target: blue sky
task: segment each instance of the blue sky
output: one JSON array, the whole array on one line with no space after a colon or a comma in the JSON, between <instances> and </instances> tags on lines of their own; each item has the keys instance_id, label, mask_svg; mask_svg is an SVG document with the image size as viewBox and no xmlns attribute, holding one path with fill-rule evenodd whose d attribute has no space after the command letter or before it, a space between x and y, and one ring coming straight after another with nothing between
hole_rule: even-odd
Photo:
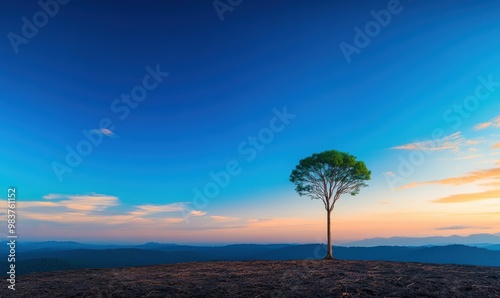
<instances>
[{"instance_id":1,"label":"blue sky","mask_svg":"<svg viewBox=\"0 0 500 298\"><path fill-rule=\"evenodd\" d=\"M369 187L356 197L344 197L338 211L337 239L351 240L372 236L447 234L457 232L438 228L463 225L463 233L500 232L500 226L493 220L472 224L486 210L499 212L499 205L489 206L498 195L479 201L447 205L428 203L454 194L483 192L477 184L458 189L447 185L438 189L431 183L405 189L406 184L440 180L498 167L495 145L499 135L496 119L500 114L499 74L500 4L494 1L343 1L294 1L244 1L223 13L223 22L211 1L86 2L76 1L58 5L58 11L25 43L13 45L12 33L23 36L23 16L30 20L42 9L37 3L9 3L0 15L3 33L0 108L3 112L0 134L2 138L0 182L1 190L13 185L19 188L21 230L28 239L71 239L93 241L112 238L117 241L161 240L184 242L210 241L231 242L313 241L324 234L324 214L320 203L296 196L287 177L300 159L313 153L331 149L346 151L365 161L373 174ZM397 175L401 160L431 138L434 129L442 129L439 138L446 147L425 151L425 161L396 185L387 182ZM390 6L396 11L366 46L346 59L340 47L342 42L355 46L356 27L365 32L366 25ZM86 138L81 130L103 140L76 166L58 176L53 164L66 165L67 147L74 149ZM215 181L210 172L218 173L236 162L237 174L204 205L193 202L195 188L202 189ZM367 232L362 229L386 213L414 215L401 226L414 228L422 216L434 216L425 229L387 230L394 222ZM283 122L280 117L274 123L284 129L274 132L260 149L251 149L248 138L269 132L271 120L286 111L294 116ZM145 84L156 85L132 108L119 100ZM487 98L469 103L470 110L460 108L468 96L474 96L479 85ZM469 210L477 212L463 217L450 216ZM354 220L357 230L341 229ZM102 130L101 119L109 119L108 130ZM257 153L250 162L250 149ZM294 238L295 228L301 236Z\"/></svg>"}]
</instances>

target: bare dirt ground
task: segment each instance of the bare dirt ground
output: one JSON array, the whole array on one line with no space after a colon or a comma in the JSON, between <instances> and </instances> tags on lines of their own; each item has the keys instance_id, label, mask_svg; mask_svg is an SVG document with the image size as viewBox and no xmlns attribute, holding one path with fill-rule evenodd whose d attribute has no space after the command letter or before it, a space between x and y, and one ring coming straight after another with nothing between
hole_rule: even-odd
<instances>
[{"instance_id":1,"label":"bare dirt ground","mask_svg":"<svg viewBox=\"0 0 500 298\"><path fill-rule=\"evenodd\" d=\"M6 281L0 292L1 297L271 297L275 298L282 297L500 297L500 268L451 265L439 265L412 263L324 260L318 261L264 261L189 263L115 269L90 269L44 273L36 273L17 277L16 292L6 289Z\"/></svg>"}]
</instances>

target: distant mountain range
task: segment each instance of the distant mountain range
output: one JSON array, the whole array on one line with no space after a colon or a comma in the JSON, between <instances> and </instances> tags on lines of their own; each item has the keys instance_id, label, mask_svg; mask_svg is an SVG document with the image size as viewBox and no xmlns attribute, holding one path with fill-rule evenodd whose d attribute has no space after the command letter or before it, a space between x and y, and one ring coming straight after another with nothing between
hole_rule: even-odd
<instances>
[{"instance_id":1,"label":"distant mountain range","mask_svg":"<svg viewBox=\"0 0 500 298\"><path fill-rule=\"evenodd\" d=\"M98 250L107 249L127 248L148 249L154 249L158 247L165 246L176 246L176 244L165 244L154 242L149 242L144 244L138 245L123 245L101 244L85 244L77 242L71 241L45 241L43 242L21 242L16 249L18 252L38 250L60 250L83 249L100 249Z\"/></svg>"},{"instance_id":2,"label":"distant mountain range","mask_svg":"<svg viewBox=\"0 0 500 298\"><path fill-rule=\"evenodd\" d=\"M50 241L46 242L18 243L16 257L17 274L50 271L89 268L112 268L189 262L225 261L274 260L291 260L322 259L326 252L326 244L270 244L266 245L248 244L240 244L221 246L195 246L157 243L153 242L140 245L93 245L74 242L63 242ZM498 241L499 236L491 235L472 235L467 237L454 236L448 237L413 238L377 238L351 243L350 245L358 243L357 247L334 246L334 256L339 259L348 260L380 260L387 261L492 266L500 266L500 244L488 243L484 241ZM482 242L482 246L457 244L447 245L453 238L458 241ZM0 260L0 270L7 270L8 262ZM389 243L393 244L399 242L410 246L389 246L382 244ZM5 256L7 252L3 246L0 250Z\"/></svg>"},{"instance_id":3,"label":"distant mountain range","mask_svg":"<svg viewBox=\"0 0 500 298\"><path fill-rule=\"evenodd\" d=\"M379 238L373 238L352 242L342 244L342 246L361 246L365 247L382 246L426 246L447 245L458 244L481 247L486 247L490 246L499 249L500 243L500 236L493 234L473 234L468 236L460 236L456 235L444 237L443 236L427 237L401 237Z\"/></svg>"}]
</instances>

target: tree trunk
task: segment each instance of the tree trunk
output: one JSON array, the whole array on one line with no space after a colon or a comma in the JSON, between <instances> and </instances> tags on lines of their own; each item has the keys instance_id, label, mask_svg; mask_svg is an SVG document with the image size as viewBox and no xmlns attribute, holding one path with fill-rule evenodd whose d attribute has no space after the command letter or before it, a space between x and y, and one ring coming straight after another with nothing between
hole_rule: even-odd
<instances>
[{"instance_id":1,"label":"tree trunk","mask_svg":"<svg viewBox=\"0 0 500 298\"><path fill-rule=\"evenodd\" d=\"M327 254L325 258L326 259L335 259L333 258L332 249L331 228L331 211L327 210Z\"/></svg>"}]
</instances>

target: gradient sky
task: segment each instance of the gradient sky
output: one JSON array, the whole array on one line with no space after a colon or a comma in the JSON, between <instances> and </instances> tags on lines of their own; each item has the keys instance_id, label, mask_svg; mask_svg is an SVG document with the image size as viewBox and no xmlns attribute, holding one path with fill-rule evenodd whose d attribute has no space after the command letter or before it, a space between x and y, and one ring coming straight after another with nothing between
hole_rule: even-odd
<instances>
[{"instance_id":1,"label":"gradient sky","mask_svg":"<svg viewBox=\"0 0 500 298\"><path fill-rule=\"evenodd\" d=\"M221 0L218 13L212 1L75 1L50 6L52 16L43 19L42 8L34 2L9 1L0 12L1 43L0 94L1 126L0 198L5 205L9 185L18 187L18 234L22 240L74 240L84 242L136 243L150 241L186 243L297 242L325 242L325 212L320 201L298 196L287 178L300 159L317 152L333 149L349 152L365 162L373 175L368 187L357 196L343 196L333 212L333 243L372 237L500 233L500 3L496 1L342 1L244 1L233 7ZM233 175L214 189L215 177L229 167ZM65 161L71 150L84 152L81 160ZM374 25L375 15L386 16L385 26ZM36 34L25 26L38 16ZM361 45L346 59L342 49L355 47ZM366 32L367 24L372 36L363 41L358 32ZM88 149L88 137L101 141ZM127 98L131 92L142 98L140 102ZM207 197L203 200L194 198L198 190ZM391 9L390 18L379 11Z\"/></svg>"}]
</instances>

